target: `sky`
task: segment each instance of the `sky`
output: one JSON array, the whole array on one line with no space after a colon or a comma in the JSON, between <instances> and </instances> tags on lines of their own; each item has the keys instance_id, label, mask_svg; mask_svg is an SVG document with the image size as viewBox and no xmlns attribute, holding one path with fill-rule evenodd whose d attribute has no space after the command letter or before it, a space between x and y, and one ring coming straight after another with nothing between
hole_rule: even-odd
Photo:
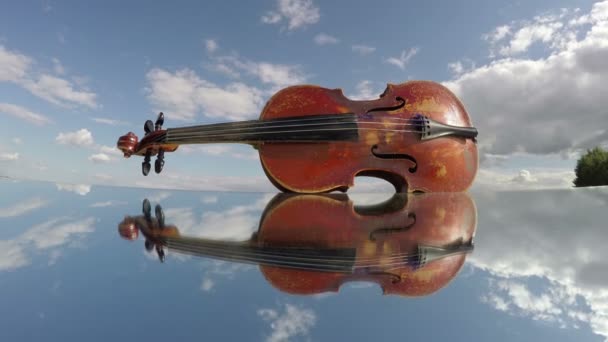
<instances>
[{"instance_id":1,"label":"sky","mask_svg":"<svg viewBox=\"0 0 608 342\"><path fill-rule=\"evenodd\" d=\"M257 2L219 1L163 3L107 1L100 5L73 1L24 1L5 4L0 12L0 172L0 176L54 181L79 185L106 184L147 187L264 191L274 189L265 179L256 151L245 145L188 145L167 156L162 175L141 176L141 158L124 159L114 146L118 137L130 131L142 136L144 121L165 112L165 127L251 119L257 118L266 101L278 90L293 84L311 84L341 89L352 99L375 99L389 83L400 83L414 79L425 79L443 83L462 99L479 133L480 169L474 186L507 189L571 188L576 160L588 148L608 145L606 125L608 102L603 81L608 73L608 1L480 1L454 2L358 1L270 0Z\"/></svg>"},{"instance_id":2,"label":"sky","mask_svg":"<svg viewBox=\"0 0 608 342\"><path fill-rule=\"evenodd\" d=\"M0 219L0 322L0 339L25 341L52 340L134 340L161 341L178 337L183 340L212 339L275 341L319 341L342 339L362 341L399 339L523 341L608 341L608 278L606 216L608 191L604 188L526 191L471 191L470 198L475 204L478 218L473 251L453 280L433 294L414 298L382 294L379 285L360 281L343 283L338 293L326 292L311 296L290 295L268 281L257 266L222 262L179 254L169 250L165 263L161 264L156 255L145 251L143 237L131 242L120 238L117 226L125 217L141 215L143 198L163 207L167 224L177 226L182 235L245 242L257 231L261 215L275 194L250 193L175 191L94 186L87 187L45 182L31 182L2 179L0 186ZM436 200L437 208L408 206L421 222L440 211L445 202ZM352 194L349 198L359 205L380 203L387 194Z\"/></svg>"}]
</instances>

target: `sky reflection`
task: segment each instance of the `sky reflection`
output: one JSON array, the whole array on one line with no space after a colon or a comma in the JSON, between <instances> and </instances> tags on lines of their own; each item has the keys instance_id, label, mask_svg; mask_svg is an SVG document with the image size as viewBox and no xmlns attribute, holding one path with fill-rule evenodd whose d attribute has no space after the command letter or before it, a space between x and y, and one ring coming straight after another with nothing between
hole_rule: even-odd
<instances>
[{"instance_id":1,"label":"sky reflection","mask_svg":"<svg viewBox=\"0 0 608 342\"><path fill-rule=\"evenodd\" d=\"M125 217L142 215L142 200L148 197L153 207L160 203L164 209L166 223L177 226L181 235L239 243L260 237L260 218L275 194L249 193L219 193L117 188L93 186L85 193L61 190L54 183L1 181L0 217L0 291L2 328L0 334L2 340L118 340L137 339L156 340L177 339L320 340L350 339L359 340L406 338L453 339L455 329L459 331L458 340L571 340L600 341L606 339L607 286L605 245L608 241L605 228L608 193L605 189L580 189L566 191L471 193L477 208L477 229L473 240L475 248L453 279L442 288L422 297L381 296L383 283L367 279L340 283L339 292L318 291L314 296L293 295L271 281L259 266L190 256L168 250L165 262L161 264L155 254L146 252L142 235L135 241L125 241L118 236L117 226ZM353 195L356 204L369 206L391 197ZM142 324L125 324L127 318L147 323L163 320L163 329L142 329ZM310 222L319 222L323 209L315 204L316 212L300 212ZM355 247L359 252L367 249L356 244L347 246L345 237L339 247ZM413 230L390 235L399 237L411 234ZM420 208L409 207L408 211L420 212ZM423 223L422 216L416 216L417 224ZM397 219L409 223L407 216Z\"/></svg>"}]
</instances>

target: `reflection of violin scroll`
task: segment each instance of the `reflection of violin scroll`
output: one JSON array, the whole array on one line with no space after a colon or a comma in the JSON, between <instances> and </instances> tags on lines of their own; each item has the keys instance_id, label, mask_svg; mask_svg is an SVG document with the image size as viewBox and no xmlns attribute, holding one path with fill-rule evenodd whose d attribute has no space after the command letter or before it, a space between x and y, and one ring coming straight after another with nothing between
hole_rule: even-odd
<instances>
[{"instance_id":1,"label":"reflection of violin scroll","mask_svg":"<svg viewBox=\"0 0 608 342\"><path fill-rule=\"evenodd\" d=\"M258 230L249 241L231 242L179 236L177 228L158 223L163 216L161 207L157 205L156 220L149 213L150 202L144 201L144 215L140 217L127 217L119 226L120 235L131 240L138 236L133 231L139 229L149 242L156 246L160 258L164 247L176 252L242 263L257 264L267 280L276 288L292 294L313 294L338 290L343 283L351 281L367 281L379 284L385 294L419 296L433 293L453 279L463 265L466 254L473 249L472 241L476 226L476 209L467 193L431 194L396 194L389 200L380 205L355 207L345 194L309 195L279 194L270 201L261 217Z\"/></svg>"}]
</instances>

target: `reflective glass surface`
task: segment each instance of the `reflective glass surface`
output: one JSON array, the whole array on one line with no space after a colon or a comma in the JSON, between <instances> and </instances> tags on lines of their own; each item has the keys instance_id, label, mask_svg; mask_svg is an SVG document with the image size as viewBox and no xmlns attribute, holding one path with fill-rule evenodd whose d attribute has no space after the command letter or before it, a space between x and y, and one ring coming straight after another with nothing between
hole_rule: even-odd
<instances>
[{"instance_id":1,"label":"reflective glass surface","mask_svg":"<svg viewBox=\"0 0 608 342\"><path fill-rule=\"evenodd\" d=\"M187 192L2 180L0 189L0 341L65 340L254 340L273 341L296 340L497 340L603 341L608 335L607 189L598 188L548 191L400 195L386 194L297 195L268 193Z\"/></svg>"}]
</instances>

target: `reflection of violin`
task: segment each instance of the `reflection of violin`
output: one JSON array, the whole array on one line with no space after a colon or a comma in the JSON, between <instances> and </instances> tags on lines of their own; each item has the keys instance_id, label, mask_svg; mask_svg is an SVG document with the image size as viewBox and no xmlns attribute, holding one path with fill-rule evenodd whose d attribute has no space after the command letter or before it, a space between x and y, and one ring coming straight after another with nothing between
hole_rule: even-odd
<instances>
[{"instance_id":1,"label":"reflection of violin","mask_svg":"<svg viewBox=\"0 0 608 342\"><path fill-rule=\"evenodd\" d=\"M165 247L176 252L243 263L258 264L267 281L282 291L294 294L313 294L338 290L341 284L350 281L369 281L378 283L386 294L417 296L433 293L453 279L463 264L466 253L472 250L472 240L476 226L476 209L467 193L397 195L379 205L360 207L354 206L346 195L298 195L280 194L270 201L262 216L258 230L248 242L230 242L180 236L174 226L166 230L149 216L149 204L144 204L144 217L135 218L127 217L119 226L120 235L128 239L136 237L132 232L138 229L158 246L157 251ZM162 210L157 210L158 221L165 219Z\"/></svg>"},{"instance_id":2,"label":"reflection of violin","mask_svg":"<svg viewBox=\"0 0 608 342\"><path fill-rule=\"evenodd\" d=\"M393 184L398 192L462 191L469 187L477 171L478 163L475 139L477 134L462 103L448 89L437 83L426 81L411 81L400 85L389 85L378 100L352 101L345 97L340 89L330 89L313 86L293 86L281 90L268 101L258 120L163 129L164 115L160 113L155 125L149 119L144 126L146 134L141 141L131 132L118 138L117 146L127 158L133 155L145 156L141 168L145 176L151 171L150 158L156 154L155 171L161 173L164 163L164 153L174 151L182 144L223 143L246 143L258 148L264 171L275 186L284 191L308 193L328 192L334 190L345 191L354 184L354 176L370 176L382 178Z\"/></svg>"}]
</instances>

